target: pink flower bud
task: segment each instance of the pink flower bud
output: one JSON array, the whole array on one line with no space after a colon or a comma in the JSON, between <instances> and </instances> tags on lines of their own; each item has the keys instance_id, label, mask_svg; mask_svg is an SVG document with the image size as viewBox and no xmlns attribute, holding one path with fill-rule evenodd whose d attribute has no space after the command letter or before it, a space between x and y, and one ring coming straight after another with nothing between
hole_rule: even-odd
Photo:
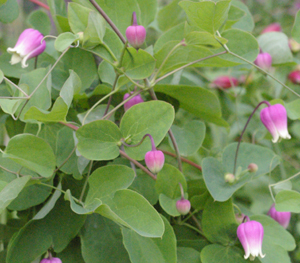
<instances>
[{"instance_id":1,"label":"pink flower bud","mask_svg":"<svg viewBox=\"0 0 300 263\"><path fill-rule=\"evenodd\" d=\"M290 139L291 137L287 129L287 113L285 107L280 104L276 104L267 107L261 110L260 115L261 120L265 127L266 127L273 137L272 142L275 143L279 140L280 137L286 139Z\"/></svg>"},{"instance_id":2,"label":"pink flower bud","mask_svg":"<svg viewBox=\"0 0 300 263\"><path fill-rule=\"evenodd\" d=\"M162 169L165 160L163 152L159 150L152 150L148 152L147 152L145 156L145 161L146 165L151 172L155 174L156 174Z\"/></svg>"},{"instance_id":3,"label":"pink flower bud","mask_svg":"<svg viewBox=\"0 0 300 263\"><path fill-rule=\"evenodd\" d=\"M238 226L237 231L237 235L244 249L245 253L244 258L247 259L250 257L250 260L254 260L256 256L260 256L262 258L266 256L262 254L262 246L264 231L263 227L260 222L254 221L247 221L249 222L242 223Z\"/></svg>"},{"instance_id":4,"label":"pink flower bud","mask_svg":"<svg viewBox=\"0 0 300 263\"><path fill-rule=\"evenodd\" d=\"M211 85L212 87L216 88L220 88L227 89L233 86L237 86L239 82L237 81L239 80L233 77L225 76L220 76L216 78Z\"/></svg>"},{"instance_id":5,"label":"pink flower bud","mask_svg":"<svg viewBox=\"0 0 300 263\"><path fill-rule=\"evenodd\" d=\"M276 221L282 226L286 229L288 227L290 220L291 216L291 212L280 212L276 211L275 206L275 204L273 204L270 209L268 213L268 215L274 219Z\"/></svg>"},{"instance_id":6,"label":"pink flower bud","mask_svg":"<svg viewBox=\"0 0 300 263\"><path fill-rule=\"evenodd\" d=\"M271 24L264 29L261 33L261 34L271 32L281 32L282 30L281 25L278 23L273 23Z\"/></svg>"},{"instance_id":7,"label":"pink flower bud","mask_svg":"<svg viewBox=\"0 0 300 263\"><path fill-rule=\"evenodd\" d=\"M253 163L250 163L248 166L249 172L253 173L256 172L257 172L258 168L257 164Z\"/></svg>"},{"instance_id":8,"label":"pink flower bud","mask_svg":"<svg viewBox=\"0 0 300 263\"><path fill-rule=\"evenodd\" d=\"M44 40L41 42L43 38L43 35L37 30L31 29L31 28L23 31L19 37L19 38L14 48L9 48L8 47L7 52L13 55L10 62L12 65L21 62L22 68L24 68L28 66L26 63L28 59L35 57L39 55L44 51L46 47L46 43Z\"/></svg>"},{"instance_id":9,"label":"pink flower bud","mask_svg":"<svg viewBox=\"0 0 300 263\"><path fill-rule=\"evenodd\" d=\"M272 58L270 54L268 53L259 53L255 61L254 62L256 65L265 70L271 69L270 68L272 65Z\"/></svg>"},{"instance_id":10,"label":"pink flower bud","mask_svg":"<svg viewBox=\"0 0 300 263\"><path fill-rule=\"evenodd\" d=\"M176 202L176 206L177 210L181 215L185 215L189 213L191 206L190 202L189 201L189 200L182 198Z\"/></svg>"},{"instance_id":11,"label":"pink flower bud","mask_svg":"<svg viewBox=\"0 0 300 263\"><path fill-rule=\"evenodd\" d=\"M53 257L50 259L51 258L46 258L42 259L40 263L62 263L62 261L58 258Z\"/></svg>"},{"instance_id":12,"label":"pink flower bud","mask_svg":"<svg viewBox=\"0 0 300 263\"><path fill-rule=\"evenodd\" d=\"M125 103L124 106L125 111L126 111L133 106L139 103L145 102L144 101L141 96L140 94L139 94L135 96ZM131 94L127 93L125 94L123 98L123 101L127 99L133 92L129 93Z\"/></svg>"},{"instance_id":13,"label":"pink flower bud","mask_svg":"<svg viewBox=\"0 0 300 263\"><path fill-rule=\"evenodd\" d=\"M138 25L137 22L136 14L137 13L133 12L132 21L132 25L127 28L126 31L126 36L128 41L131 46L137 49L141 47L145 40L146 36L146 30L142 25Z\"/></svg>"},{"instance_id":14,"label":"pink flower bud","mask_svg":"<svg viewBox=\"0 0 300 263\"><path fill-rule=\"evenodd\" d=\"M289 73L288 78L292 83L296 84L300 84L300 70L294 70L296 71L291 71L293 72Z\"/></svg>"}]
</instances>

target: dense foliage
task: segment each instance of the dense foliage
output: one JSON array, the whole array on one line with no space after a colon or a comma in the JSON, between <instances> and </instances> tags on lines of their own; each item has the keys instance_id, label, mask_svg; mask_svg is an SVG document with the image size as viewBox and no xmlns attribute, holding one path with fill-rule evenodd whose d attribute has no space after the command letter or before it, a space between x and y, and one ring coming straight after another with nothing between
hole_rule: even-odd
<instances>
[{"instance_id":1,"label":"dense foliage","mask_svg":"<svg viewBox=\"0 0 300 263\"><path fill-rule=\"evenodd\" d=\"M299 237L300 187L298 175L300 167L299 161L300 73L297 69L300 47L300 22L299 3L291 1L251 0L244 1L232 0L209 1L185 0L160 1L154 0L67 0L32 1L0 0L1 55L0 60L0 221L0 262L15 263L36 263L52 255L66 263L127 263L241 263L246 262L279 263L300 262ZM248 253L244 245L253 242L247 231L255 236L257 249L250 246ZM275 139L276 130L283 129L282 140ZM25 41L17 41L22 31ZM284 126L288 115L288 133ZM269 111L274 113L268 121ZM26 45L32 52L25 51ZM27 27L35 30L24 31Z\"/></svg>"}]
</instances>

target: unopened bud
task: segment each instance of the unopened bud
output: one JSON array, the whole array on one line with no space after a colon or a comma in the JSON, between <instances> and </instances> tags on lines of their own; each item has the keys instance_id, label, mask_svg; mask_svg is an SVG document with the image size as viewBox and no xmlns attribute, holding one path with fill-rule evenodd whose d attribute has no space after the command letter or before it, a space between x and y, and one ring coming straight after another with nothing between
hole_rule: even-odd
<instances>
[{"instance_id":1,"label":"unopened bud","mask_svg":"<svg viewBox=\"0 0 300 263\"><path fill-rule=\"evenodd\" d=\"M83 43L84 39L84 33L82 32L78 32L77 34L79 42L82 43Z\"/></svg>"},{"instance_id":2,"label":"unopened bud","mask_svg":"<svg viewBox=\"0 0 300 263\"><path fill-rule=\"evenodd\" d=\"M233 183L235 180L235 176L231 173L226 173L224 177L225 181L225 182L229 183Z\"/></svg>"},{"instance_id":3,"label":"unopened bud","mask_svg":"<svg viewBox=\"0 0 300 263\"><path fill-rule=\"evenodd\" d=\"M249 172L253 173L257 172L258 168L257 164L253 163L250 163L248 166L248 168Z\"/></svg>"},{"instance_id":4,"label":"unopened bud","mask_svg":"<svg viewBox=\"0 0 300 263\"><path fill-rule=\"evenodd\" d=\"M272 58L270 54L268 53L259 53L255 61L254 62L256 65L265 70L271 69L270 68L272 65Z\"/></svg>"},{"instance_id":5,"label":"unopened bud","mask_svg":"<svg viewBox=\"0 0 300 263\"><path fill-rule=\"evenodd\" d=\"M215 88L220 88L227 89L233 86L237 86L239 82L237 81L239 80L233 77L225 76L219 76L212 82L211 86Z\"/></svg>"},{"instance_id":6,"label":"unopened bud","mask_svg":"<svg viewBox=\"0 0 300 263\"><path fill-rule=\"evenodd\" d=\"M292 52L296 52L295 53L300 51L300 44L296 41L293 39L289 39L289 42L288 43L290 48Z\"/></svg>"},{"instance_id":7,"label":"unopened bud","mask_svg":"<svg viewBox=\"0 0 300 263\"><path fill-rule=\"evenodd\" d=\"M281 25L278 23L273 23L269 25L262 31L262 34L270 32L281 32L282 30Z\"/></svg>"},{"instance_id":8,"label":"unopened bud","mask_svg":"<svg viewBox=\"0 0 300 263\"><path fill-rule=\"evenodd\" d=\"M132 25L127 28L126 31L126 36L128 41L131 46L137 49L141 47L143 44L145 40L146 36L146 30L142 25L138 25L137 22L136 14L137 13L133 12L132 19Z\"/></svg>"},{"instance_id":9,"label":"unopened bud","mask_svg":"<svg viewBox=\"0 0 300 263\"><path fill-rule=\"evenodd\" d=\"M126 111L133 106L139 103L145 102L144 101L141 96L140 94L139 94L135 96L125 103L124 106L125 111ZM133 92L129 93L131 94L127 93L125 94L123 98L123 101L127 99Z\"/></svg>"},{"instance_id":10,"label":"unopened bud","mask_svg":"<svg viewBox=\"0 0 300 263\"><path fill-rule=\"evenodd\" d=\"M151 172L155 174L157 174L163 167L165 159L163 152L159 150L152 150L148 152L147 152L145 156L145 161L146 165Z\"/></svg>"},{"instance_id":11,"label":"unopened bud","mask_svg":"<svg viewBox=\"0 0 300 263\"><path fill-rule=\"evenodd\" d=\"M294 70L296 71L291 71L293 72L289 73L288 78L292 83L296 84L300 84L300 70Z\"/></svg>"},{"instance_id":12,"label":"unopened bud","mask_svg":"<svg viewBox=\"0 0 300 263\"><path fill-rule=\"evenodd\" d=\"M181 215L185 215L189 213L191 206L190 202L189 201L189 200L182 198L176 202L176 206L177 210Z\"/></svg>"}]
</instances>

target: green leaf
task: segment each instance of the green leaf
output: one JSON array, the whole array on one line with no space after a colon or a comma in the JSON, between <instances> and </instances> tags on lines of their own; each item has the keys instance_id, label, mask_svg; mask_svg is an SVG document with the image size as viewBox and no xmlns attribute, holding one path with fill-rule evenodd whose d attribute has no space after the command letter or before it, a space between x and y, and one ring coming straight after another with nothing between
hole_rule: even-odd
<instances>
[{"instance_id":1,"label":"green leaf","mask_svg":"<svg viewBox=\"0 0 300 263\"><path fill-rule=\"evenodd\" d=\"M165 232L161 238L149 238L141 236L135 232L131 230L126 228L122 228L123 240L125 247L128 252L130 259L132 263L149 263L153 262L158 263L172 263L177 262L176 247L176 240L175 235L171 226L167 220L162 216L161 217L163 220L165 227Z\"/></svg>"},{"instance_id":2,"label":"green leaf","mask_svg":"<svg viewBox=\"0 0 300 263\"><path fill-rule=\"evenodd\" d=\"M61 34L55 39L54 46L57 51L62 52L68 48L73 42L79 39L78 36L70 32L66 32Z\"/></svg>"},{"instance_id":3,"label":"green leaf","mask_svg":"<svg viewBox=\"0 0 300 263\"><path fill-rule=\"evenodd\" d=\"M94 121L101 119L105 114L107 106L108 105L102 104L98 106L91 111L88 116L85 120L85 124L87 124ZM86 115L88 111L81 113L77 115L77 116L81 123L82 123L84 118ZM109 119L110 121L114 122L114 114L112 114ZM112 110L114 106L110 105L108 111L108 112Z\"/></svg>"},{"instance_id":4,"label":"green leaf","mask_svg":"<svg viewBox=\"0 0 300 263\"><path fill-rule=\"evenodd\" d=\"M236 23L243 17L246 15L244 11L241 9L233 5L231 5L228 14L228 18L224 26L224 29L228 29L230 28Z\"/></svg>"},{"instance_id":5,"label":"green leaf","mask_svg":"<svg viewBox=\"0 0 300 263\"><path fill-rule=\"evenodd\" d=\"M89 14L92 10L81 5L74 3L69 3L68 6L68 15L69 23L71 28L74 33L84 32L88 24Z\"/></svg>"},{"instance_id":6,"label":"green leaf","mask_svg":"<svg viewBox=\"0 0 300 263\"><path fill-rule=\"evenodd\" d=\"M0 214L4 211L7 206L16 198L25 186L29 180L30 180L31 176L25 176L23 177L17 178L4 186L1 190L0 193Z\"/></svg>"},{"instance_id":7,"label":"green leaf","mask_svg":"<svg viewBox=\"0 0 300 263\"><path fill-rule=\"evenodd\" d=\"M119 262L126 263L130 263L129 257L127 252L123 244L122 239L122 235L121 231L120 226L116 224L112 221L98 214L93 214L88 216L80 233L82 254L83 258L86 263L93 263L97 262L106 263Z\"/></svg>"},{"instance_id":8,"label":"green leaf","mask_svg":"<svg viewBox=\"0 0 300 263\"><path fill-rule=\"evenodd\" d=\"M103 39L105 34L106 27L106 23L104 18L97 12L94 11L89 13L88 22L87 27L84 32L83 46L86 47L93 47L99 44L103 43Z\"/></svg>"},{"instance_id":9,"label":"green leaf","mask_svg":"<svg viewBox=\"0 0 300 263\"><path fill-rule=\"evenodd\" d=\"M14 20L18 18L19 14L19 8L18 4L16 0L7 0L6 3L2 4L0 7L0 22L4 23L5 24L13 22Z\"/></svg>"},{"instance_id":10,"label":"green leaf","mask_svg":"<svg viewBox=\"0 0 300 263\"><path fill-rule=\"evenodd\" d=\"M7 0L0 0L0 6L1 6L7 2Z\"/></svg>"},{"instance_id":11,"label":"green leaf","mask_svg":"<svg viewBox=\"0 0 300 263\"><path fill-rule=\"evenodd\" d=\"M300 42L300 12L298 11L295 17L295 19L291 34L292 34L293 39L298 42Z\"/></svg>"},{"instance_id":12,"label":"green leaf","mask_svg":"<svg viewBox=\"0 0 300 263\"><path fill-rule=\"evenodd\" d=\"M95 211L98 213L120 224L133 230L142 236L147 237L157 237L162 238L164 231L164 224L161 218L157 212L149 203L144 197L137 193L127 189L122 190L118 190L113 197L109 197L103 198L103 204Z\"/></svg>"},{"instance_id":13,"label":"green leaf","mask_svg":"<svg viewBox=\"0 0 300 263\"><path fill-rule=\"evenodd\" d=\"M137 50L131 47L126 49L129 52L125 52L122 65L127 76L128 75L130 78L135 79L144 79L150 76L153 72L155 68L155 59L147 52L141 49Z\"/></svg>"},{"instance_id":14,"label":"green leaf","mask_svg":"<svg viewBox=\"0 0 300 263\"><path fill-rule=\"evenodd\" d=\"M76 213L81 215L84 214L88 214L93 212L102 204L101 200L95 200L87 205L82 206L76 203L72 196L71 191L68 189L66 192L64 197L66 201L67 200L70 201L70 204L72 211Z\"/></svg>"},{"instance_id":15,"label":"green leaf","mask_svg":"<svg viewBox=\"0 0 300 263\"><path fill-rule=\"evenodd\" d=\"M105 120L99 120L86 124L79 128L76 132L76 136L78 139L78 151L86 158L92 160L110 160L116 158L119 154L119 150L118 143L121 139L122 135L117 125L111 121Z\"/></svg>"},{"instance_id":16,"label":"green leaf","mask_svg":"<svg viewBox=\"0 0 300 263\"><path fill-rule=\"evenodd\" d=\"M178 247L177 250L177 255L178 259L177 263L201 263L200 258L200 253L196 250L192 248L186 247Z\"/></svg>"},{"instance_id":17,"label":"green leaf","mask_svg":"<svg viewBox=\"0 0 300 263\"><path fill-rule=\"evenodd\" d=\"M123 135L123 138L130 138L133 145L139 143L145 134L150 134L153 138L156 146L160 143L170 128L174 119L174 110L173 106L165 102L161 101L152 101L148 102L140 103L135 105L125 112L120 124L120 129ZM151 143L148 137L140 146L132 148L124 146L125 150L129 156L135 159L139 160L143 160L145 156L146 152L151 150Z\"/></svg>"},{"instance_id":18,"label":"green leaf","mask_svg":"<svg viewBox=\"0 0 300 263\"><path fill-rule=\"evenodd\" d=\"M298 100L295 100L286 104L286 108L288 116L289 119L296 120L300 118L300 99L296 99Z\"/></svg>"},{"instance_id":19,"label":"green leaf","mask_svg":"<svg viewBox=\"0 0 300 263\"><path fill-rule=\"evenodd\" d=\"M209 1L198 2L196 3L189 1L183 1L178 4L185 10L188 17L190 24L198 27L205 31L209 32L213 34L218 30L225 21L227 19L228 13L230 6L230 1L220 1L216 3Z\"/></svg>"},{"instance_id":20,"label":"green leaf","mask_svg":"<svg viewBox=\"0 0 300 263\"><path fill-rule=\"evenodd\" d=\"M228 43L226 42L228 41L224 38L216 36L214 36L210 33L206 32L196 32L194 31L187 34L185 40L188 45L202 45L210 47L210 48L217 47L219 48L221 46L219 42L219 41L224 44Z\"/></svg>"},{"instance_id":21,"label":"green leaf","mask_svg":"<svg viewBox=\"0 0 300 263\"><path fill-rule=\"evenodd\" d=\"M69 203L61 200L59 200L53 210L41 220L30 220L25 226L20 229L10 241L7 254L7 263L19 263L21 262L28 263L33 261L47 251L50 246L52 246L55 252L60 252L64 250L72 239L76 236L78 232L84 223L86 217L73 213L69 207Z\"/></svg>"},{"instance_id":22,"label":"green leaf","mask_svg":"<svg viewBox=\"0 0 300 263\"><path fill-rule=\"evenodd\" d=\"M44 35L49 35L51 30L51 22L49 17L47 13L46 13L41 10L37 10L33 12L32 12L27 19L27 23L40 32Z\"/></svg>"},{"instance_id":23,"label":"green leaf","mask_svg":"<svg viewBox=\"0 0 300 263\"><path fill-rule=\"evenodd\" d=\"M202 216L202 226L203 232L205 236L210 242L215 243L219 243L225 245L234 244L236 239L236 233L237 225L234 213L234 211L231 199L225 202L217 202L212 199L214 198L209 198L205 205Z\"/></svg>"},{"instance_id":24,"label":"green leaf","mask_svg":"<svg viewBox=\"0 0 300 263\"><path fill-rule=\"evenodd\" d=\"M250 217L250 219L260 222L263 226L264 230L264 237L262 245L262 250L263 254L266 254L265 258L259 260L264 263L269 263L280 262L287 263L291 262L287 251L291 251L295 249L296 246L294 238L291 234L287 231L278 223L270 217L265 215L255 215Z\"/></svg>"},{"instance_id":25,"label":"green leaf","mask_svg":"<svg viewBox=\"0 0 300 263\"><path fill-rule=\"evenodd\" d=\"M258 37L258 42L260 47L263 51L269 53L272 57L272 64L275 65L285 64L286 63L293 62L293 58L288 42L288 38L284 33L280 32L270 32L263 34Z\"/></svg>"},{"instance_id":26,"label":"green leaf","mask_svg":"<svg viewBox=\"0 0 300 263\"><path fill-rule=\"evenodd\" d=\"M275 196L276 203L275 207L277 211L286 212L300 213L300 193L295 191L289 190L282 190Z\"/></svg>"},{"instance_id":27,"label":"green leaf","mask_svg":"<svg viewBox=\"0 0 300 263\"><path fill-rule=\"evenodd\" d=\"M59 0L47 0L50 11L58 33L67 32L65 31L70 31L70 28L67 17L66 4L66 3ZM66 24L65 25L65 26L62 25ZM64 20L64 24L63 22Z\"/></svg>"},{"instance_id":28,"label":"green leaf","mask_svg":"<svg viewBox=\"0 0 300 263\"><path fill-rule=\"evenodd\" d=\"M184 21L185 21L186 16L184 12L180 6L177 4L182 0L173 0L172 2L160 9L157 16L157 20L159 28L163 31L165 31L173 28L177 25Z\"/></svg>"},{"instance_id":29,"label":"green leaf","mask_svg":"<svg viewBox=\"0 0 300 263\"><path fill-rule=\"evenodd\" d=\"M184 109L198 117L206 121L214 123L221 126L229 126L221 117L221 110L220 103L216 95L206 89L199 87L190 86L184 85L156 85L153 89L157 92L161 92L170 96L176 99L180 102L180 107Z\"/></svg>"},{"instance_id":30,"label":"green leaf","mask_svg":"<svg viewBox=\"0 0 300 263\"><path fill-rule=\"evenodd\" d=\"M241 166L242 171L246 170L250 163L254 163L258 165L258 171L255 173L250 173L248 172L232 184L226 183L224 177L226 173L233 173L235 155L237 143L232 143L224 149L222 164L216 158L210 157L203 159L202 165L203 171L203 175L207 188L214 199L221 202L229 199L235 191L236 191L248 182L256 178L273 170L279 163L279 157L267 148L247 143L242 143L240 146L237 162L237 168Z\"/></svg>"},{"instance_id":31,"label":"green leaf","mask_svg":"<svg viewBox=\"0 0 300 263\"><path fill-rule=\"evenodd\" d=\"M49 75L44 82L43 80L43 82L28 102L26 106L25 106L21 115L20 116L20 120L24 121L24 116L27 111L32 107L34 107L38 108L42 110L47 110L51 105L51 97L50 93L51 87L51 78ZM47 73L49 69L47 68L40 68L35 70L34 70L29 73L25 74L22 74L19 84L24 84L28 85L29 89L28 94L31 94L35 89ZM25 100L19 108L19 111L23 105L25 102Z\"/></svg>"},{"instance_id":32,"label":"green leaf","mask_svg":"<svg viewBox=\"0 0 300 263\"><path fill-rule=\"evenodd\" d=\"M240 29L245 31L252 32L254 28L254 21L252 16L247 6L242 2L235 0L231 1L231 5L239 8L242 10L247 14L243 17L236 23L231 27L235 28Z\"/></svg>"},{"instance_id":33,"label":"green leaf","mask_svg":"<svg viewBox=\"0 0 300 263\"><path fill-rule=\"evenodd\" d=\"M51 177L55 168L55 157L53 152L49 144L42 139L32 135L26 134L20 134L11 138L5 150L3 157L12 159L17 163L31 170L36 172L44 177Z\"/></svg>"},{"instance_id":34,"label":"green leaf","mask_svg":"<svg viewBox=\"0 0 300 263\"><path fill-rule=\"evenodd\" d=\"M206 128L204 123L196 120L187 123L181 128L173 124L171 129L177 142L180 154L184 156L189 156L197 152L198 150L201 146L203 142L205 135ZM170 138L169 139L169 144L173 149L173 145Z\"/></svg>"},{"instance_id":35,"label":"green leaf","mask_svg":"<svg viewBox=\"0 0 300 263\"><path fill-rule=\"evenodd\" d=\"M41 122L57 122L61 121L66 122L66 118L68 110L71 105L73 98L74 94L79 93L81 86L81 81L77 74L72 70L70 70L70 75L64 84L60 91L60 95L55 102L50 112L43 110L39 109L36 107L32 107L28 110L24 116L24 120L32 119L37 120Z\"/></svg>"},{"instance_id":36,"label":"green leaf","mask_svg":"<svg viewBox=\"0 0 300 263\"><path fill-rule=\"evenodd\" d=\"M99 168L92 173L88 180L89 184L89 189L88 194L86 198L86 204L92 203L95 200L101 200L109 196L113 196L115 192L119 190L128 188L133 181L135 176L134 171L130 168L126 166L122 165L110 165Z\"/></svg>"},{"instance_id":37,"label":"green leaf","mask_svg":"<svg viewBox=\"0 0 300 263\"><path fill-rule=\"evenodd\" d=\"M238 263L242 263L246 262L243 256L243 254L242 250L234 246L227 246L225 247L221 245L217 244L213 244L205 247L201 252L201 262L204 263L233 263L231 262Z\"/></svg>"},{"instance_id":38,"label":"green leaf","mask_svg":"<svg viewBox=\"0 0 300 263\"><path fill-rule=\"evenodd\" d=\"M227 45L230 51L244 58L251 62L253 62L256 58L259 53L259 45L261 48L261 43L258 44L257 40L249 33L241 30L239 29L231 29L227 30L222 33L222 37L228 40ZM238 58L235 57L230 54L226 54L221 56L221 58L228 61L237 63L242 64L247 63L243 61ZM225 50L222 48L213 51L215 52L216 53L220 52Z\"/></svg>"}]
</instances>

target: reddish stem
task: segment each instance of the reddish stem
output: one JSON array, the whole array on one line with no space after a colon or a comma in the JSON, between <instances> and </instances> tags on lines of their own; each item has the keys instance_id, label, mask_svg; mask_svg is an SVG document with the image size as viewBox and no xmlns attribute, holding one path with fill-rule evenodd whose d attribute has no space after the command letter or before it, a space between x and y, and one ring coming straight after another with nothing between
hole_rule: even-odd
<instances>
[{"instance_id":1,"label":"reddish stem","mask_svg":"<svg viewBox=\"0 0 300 263\"><path fill-rule=\"evenodd\" d=\"M50 11L50 10L49 6L43 3L38 0L29 0L29 1L38 5L41 7L42 7L47 10Z\"/></svg>"},{"instance_id":2,"label":"reddish stem","mask_svg":"<svg viewBox=\"0 0 300 263\"><path fill-rule=\"evenodd\" d=\"M199 165L183 157L180 157L182 161L189 164L193 166L201 171L202 171L202 167ZM173 153L160 149L159 150L166 154L175 158L177 157L177 155Z\"/></svg>"},{"instance_id":3,"label":"reddish stem","mask_svg":"<svg viewBox=\"0 0 300 263\"><path fill-rule=\"evenodd\" d=\"M70 123L61 122L61 120L59 123L68 127L76 131L76 130L80 129L78 127Z\"/></svg>"}]
</instances>

